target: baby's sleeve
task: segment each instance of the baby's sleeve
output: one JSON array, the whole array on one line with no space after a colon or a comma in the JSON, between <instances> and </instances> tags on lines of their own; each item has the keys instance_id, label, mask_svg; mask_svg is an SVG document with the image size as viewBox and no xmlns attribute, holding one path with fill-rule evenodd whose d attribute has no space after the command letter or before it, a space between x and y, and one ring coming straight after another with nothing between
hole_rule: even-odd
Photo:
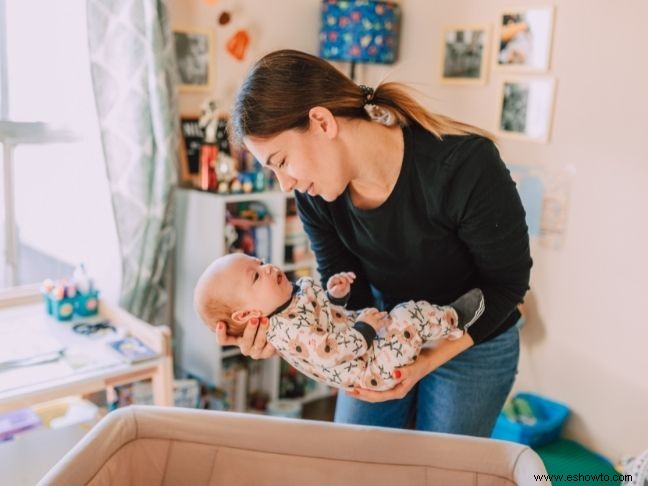
<instances>
[{"instance_id":1,"label":"baby's sleeve","mask_svg":"<svg viewBox=\"0 0 648 486\"><path fill-rule=\"evenodd\" d=\"M331 295L327 290L325 295L331 305L334 306L345 308L349 300L350 296L350 292L348 292L345 296L338 298Z\"/></svg>"}]
</instances>

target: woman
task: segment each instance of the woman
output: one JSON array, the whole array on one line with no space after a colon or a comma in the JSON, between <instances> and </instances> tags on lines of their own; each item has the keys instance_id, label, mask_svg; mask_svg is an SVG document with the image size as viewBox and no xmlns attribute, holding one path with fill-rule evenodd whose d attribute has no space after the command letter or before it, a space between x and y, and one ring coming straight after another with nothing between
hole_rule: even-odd
<instances>
[{"instance_id":1,"label":"woman","mask_svg":"<svg viewBox=\"0 0 648 486\"><path fill-rule=\"evenodd\" d=\"M531 263L525 214L512 179L488 133L477 128L425 110L397 83L383 83L375 89L359 86L323 60L298 51L284 50L266 55L253 66L240 89L233 110L231 127L255 157L274 172L284 192L295 190L299 213L314 251L322 281L341 271L356 272L348 308L374 306L389 310L403 300L426 300L446 305L471 288L481 288L485 296L486 311L460 340L445 342L423 353L413 365L394 371L399 384L392 390L382 392L354 389L338 396L335 421L400 428L414 422L417 429L489 437L497 416L513 384L518 360L517 304L521 303L528 286ZM228 337L220 323L216 331L221 345L239 344L243 353L254 358L270 357L275 351L266 343L264 326L249 326L241 338Z\"/></svg>"}]
</instances>

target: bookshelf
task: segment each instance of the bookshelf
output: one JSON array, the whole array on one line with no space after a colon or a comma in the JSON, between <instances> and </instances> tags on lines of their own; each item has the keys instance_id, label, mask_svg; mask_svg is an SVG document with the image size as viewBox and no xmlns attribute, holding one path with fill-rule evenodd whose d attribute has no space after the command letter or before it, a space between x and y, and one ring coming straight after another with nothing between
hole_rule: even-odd
<instances>
[{"instance_id":1,"label":"bookshelf","mask_svg":"<svg viewBox=\"0 0 648 486\"><path fill-rule=\"evenodd\" d=\"M196 378L207 385L223 390L231 396L224 407L238 411L249 410L248 392L258 391L270 400L279 400L282 376L282 368L279 356L257 362L243 357L237 347L220 348L214 336L200 321L193 307L193 289L200 275L212 260L228 252L226 237L226 223L238 220L232 217L232 212L260 202L267 210L269 217L262 222L246 226L263 227L264 249L256 248L261 253L266 253L269 261L279 266L293 279L306 274L317 277L315 259L308 247L306 236L296 215L293 194L275 191L224 195L180 187L176 192L176 224L177 238L175 268L174 318L175 362L179 372ZM331 391L327 386L310 382L302 396L292 399L305 403L331 395Z\"/></svg>"}]
</instances>

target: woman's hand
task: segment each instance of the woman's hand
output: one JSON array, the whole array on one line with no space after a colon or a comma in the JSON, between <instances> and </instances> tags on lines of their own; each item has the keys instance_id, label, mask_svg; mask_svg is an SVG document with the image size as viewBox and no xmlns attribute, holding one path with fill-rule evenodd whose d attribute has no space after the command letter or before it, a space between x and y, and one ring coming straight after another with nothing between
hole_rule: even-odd
<instances>
[{"instance_id":1,"label":"woman's hand","mask_svg":"<svg viewBox=\"0 0 648 486\"><path fill-rule=\"evenodd\" d=\"M225 323L221 321L217 323L215 331L218 342L221 346L230 346L232 345L240 347L241 353L254 359L265 359L271 357L276 354L276 350L267 340L266 335L268 327L268 320L265 316L259 319L253 317L245 328L242 336L231 336L226 333L226 327Z\"/></svg>"},{"instance_id":2,"label":"woman's hand","mask_svg":"<svg viewBox=\"0 0 648 486\"><path fill-rule=\"evenodd\" d=\"M353 388L345 390L347 395L368 402L380 402L404 398L417 382L433 370L430 366L430 360L433 350L428 349L422 351L416 361L412 364L398 369L394 371L394 378L399 382L393 389L385 391L377 391L360 388Z\"/></svg>"},{"instance_id":3,"label":"woman's hand","mask_svg":"<svg viewBox=\"0 0 648 486\"><path fill-rule=\"evenodd\" d=\"M438 344L436 348L432 349L425 349L421 351L416 361L410 365L394 370L394 378L399 382L393 389L385 391L376 391L359 388L351 388L345 390L347 395L358 399L370 402L379 402L403 398L414 386L419 380L462 352L474 345L474 341L470 335L466 333L460 338L452 341L446 340Z\"/></svg>"}]
</instances>

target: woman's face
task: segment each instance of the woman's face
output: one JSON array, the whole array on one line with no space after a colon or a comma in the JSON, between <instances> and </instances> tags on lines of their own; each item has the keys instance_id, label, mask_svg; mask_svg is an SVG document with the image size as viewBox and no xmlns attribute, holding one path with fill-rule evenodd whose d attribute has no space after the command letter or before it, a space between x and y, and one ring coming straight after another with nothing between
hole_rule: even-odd
<instances>
[{"instance_id":1,"label":"woman's face","mask_svg":"<svg viewBox=\"0 0 648 486\"><path fill-rule=\"evenodd\" d=\"M285 131L271 138L265 139L246 137L244 141L246 146L259 162L274 171L283 192L295 190L314 196L318 195L328 202L333 201L343 193L350 180L349 168L343 159L343 151L337 137L337 129L311 121L307 131L293 129Z\"/></svg>"}]
</instances>

